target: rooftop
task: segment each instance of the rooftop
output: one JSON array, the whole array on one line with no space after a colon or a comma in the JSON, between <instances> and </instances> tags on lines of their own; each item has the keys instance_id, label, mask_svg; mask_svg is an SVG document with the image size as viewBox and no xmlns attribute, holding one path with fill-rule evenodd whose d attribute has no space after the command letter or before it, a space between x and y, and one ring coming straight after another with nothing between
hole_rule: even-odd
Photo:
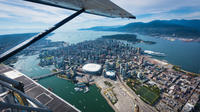
<instances>
[{"instance_id":1,"label":"rooftop","mask_svg":"<svg viewBox=\"0 0 200 112\"><path fill-rule=\"evenodd\" d=\"M84 71L91 72L96 72L100 70L101 69L101 65L99 64L91 63L87 63L89 64L85 64L82 68Z\"/></svg>"},{"instance_id":2,"label":"rooftop","mask_svg":"<svg viewBox=\"0 0 200 112\"><path fill-rule=\"evenodd\" d=\"M111 76L115 76L115 71L106 71L106 75Z\"/></svg>"}]
</instances>

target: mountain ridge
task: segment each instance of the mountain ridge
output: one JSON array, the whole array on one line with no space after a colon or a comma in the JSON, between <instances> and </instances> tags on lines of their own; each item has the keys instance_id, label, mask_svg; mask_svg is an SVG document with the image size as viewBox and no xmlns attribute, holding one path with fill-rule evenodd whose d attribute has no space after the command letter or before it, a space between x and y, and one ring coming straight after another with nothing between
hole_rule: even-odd
<instances>
[{"instance_id":1,"label":"mountain ridge","mask_svg":"<svg viewBox=\"0 0 200 112\"><path fill-rule=\"evenodd\" d=\"M109 31L126 32L137 33L154 36L167 37L181 38L198 39L200 38L200 20L187 20L181 19L183 20L172 19L174 20L155 20L147 23L141 22L136 22L127 24L123 26L115 27L117 26L98 26L85 29L79 29L81 30L85 30L102 31Z\"/></svg>"}]
</instances>

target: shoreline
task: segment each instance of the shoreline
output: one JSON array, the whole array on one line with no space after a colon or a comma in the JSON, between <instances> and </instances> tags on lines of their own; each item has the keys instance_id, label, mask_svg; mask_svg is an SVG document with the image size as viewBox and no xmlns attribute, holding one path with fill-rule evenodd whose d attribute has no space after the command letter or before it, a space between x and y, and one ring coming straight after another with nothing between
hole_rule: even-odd
<instances>
[{"instance_id":1,"label":"shoreline","mask_svg":"<svg viewBox=\"0 0 200 112\"><path fill-rule=\"evenodd\" d=\"M167 61L163 60L161 60L154 58L153 57L148 55L149 56L144 56L148 61L152 61L156 62L156 63L166 67L167 65L167 69L168 68L172 69L176 71L177 70L173 69L174 66L179 68L178 69L177 71L182 72L189 75L196 76L200 76L200 73L197 73L185 70L180 67L180 66L169 63Z\"/></svg>"},{"instance_id":2,"label":"shoreline","mask_svg":"<svg viewBox=\"0 0 200 112\"><path fill-rule=\"evenodd\" d=\"M103 99L107 99L106 100L109 105L115 112L119 112L116 108L110 101L104 94L101 87L95 82L94 81L95 86L100 89L101 96L105 98Z\"/></svg>"},{"instance_id":3,"label":"shoreline","mask_svg":"<svg viewBox=\"0 0 200 112\"><path fill-rule=\"evenodd\" d=\"M171 42L178 40L184 42L200 42L200 39L198 37L197 39L191 38L181 38L173 37L175 38L171 37L160 37L162 38L169 41L173 41Z\"/></svg>"}]
</instances>

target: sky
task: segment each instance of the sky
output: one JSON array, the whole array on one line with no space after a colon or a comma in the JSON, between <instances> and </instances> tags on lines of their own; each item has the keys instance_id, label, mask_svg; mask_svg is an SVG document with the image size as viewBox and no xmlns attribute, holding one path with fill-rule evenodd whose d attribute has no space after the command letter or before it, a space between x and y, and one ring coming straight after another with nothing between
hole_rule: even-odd
<instances>
[{"instance_id":1,"label":"sky","mask_svg":"<svg viewBox=\"0 0 200 112\"><path fill-rule=\"evenodd\" d=\"M138 18L135 20L116 18L110 18L93 15L84 13L74 19L60 28L58 31L73 30L83 28L87 28L95 26L108 26L123 25L134 22L148 22L154 20L159 20L182 19L200 19L200 0L110 0ZM74 11L43 5L29 2L21 0L0 0L0 34L16 33L33 32L39 32L44 30L52 26L66 17L74 13Z\"/></svg>"}]
</instances>

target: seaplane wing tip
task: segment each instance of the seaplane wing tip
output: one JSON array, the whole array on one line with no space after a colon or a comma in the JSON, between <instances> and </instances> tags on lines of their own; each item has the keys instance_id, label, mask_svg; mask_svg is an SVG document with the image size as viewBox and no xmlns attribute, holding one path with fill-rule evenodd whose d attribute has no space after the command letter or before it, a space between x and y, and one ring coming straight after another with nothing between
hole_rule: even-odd
<instances>
[{"instance_id":1,"label":"seaplane wing tip","mask_svg":"<svg viewBox=\"0 0 200 112\"><path fill-rule=\"evenodd\" d=\"M111 1L109 0L23 0L26 1L42 4L57 7L71 10L78 11L82 9L85 9L85 12L91 14L102 16L114 18L123 18L136 19L136 17L132 15L132 14L125 10L121 8L117 5Z\"/></svg>"}]
</instances>

